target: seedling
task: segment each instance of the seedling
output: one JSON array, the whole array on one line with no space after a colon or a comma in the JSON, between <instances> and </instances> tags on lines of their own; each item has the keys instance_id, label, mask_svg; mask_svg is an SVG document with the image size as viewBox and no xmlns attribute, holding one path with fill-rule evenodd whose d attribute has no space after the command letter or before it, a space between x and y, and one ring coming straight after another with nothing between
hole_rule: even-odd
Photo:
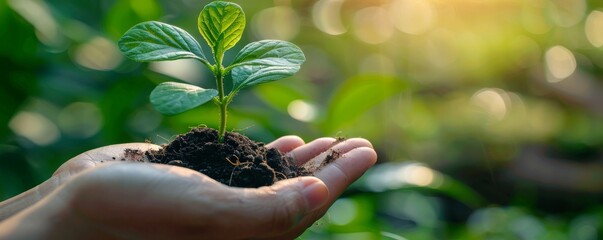
<instances>
[{"instance_id":1,"label":"seedling","mask_svg":"<svg viewBox=\"0 0 603 240\"><path fill-rule=\"evenodd\" d=\"M305 57L300 48L289 42L277 40L264 40L250 43L241 49L230 65L224 67L223 62L224 54L239 41L245 28L246 22L244 13L241 7L234 3L219 1L214 1L205 6L198 17L198 28L201 34L211 49L214 63L210 63L198 42L186 31L170 24L154 21L144 22L136 25L127 31L118 42L119 48L128 58L140 62L165 61L189 58L198 60L204 65L209 68L215 77L217 89L206 89L190 84L175 82L165 82L158 85L150 94L150 101L156 110L167 115L175 115L199 106L212 100L220 109L220 125L218 131L221 142L226 131L227 107L234 97L241 89L259 84L277 80L291 76L299 71L301 64L305 61ZM229 92L225 92L224 81L229 74L232 81L232 87Z\"/></svg>"}]
</instances>

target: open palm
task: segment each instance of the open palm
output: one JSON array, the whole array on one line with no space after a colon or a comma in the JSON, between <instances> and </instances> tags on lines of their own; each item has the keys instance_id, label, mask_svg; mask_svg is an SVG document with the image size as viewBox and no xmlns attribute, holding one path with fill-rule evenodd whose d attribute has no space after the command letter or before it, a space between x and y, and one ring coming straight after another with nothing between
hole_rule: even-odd
<instances>
[{"instance_id":1,"label":"open palm","mask_svg":"<svg viewBox=\"0 0 603 240\"><path fill-rule=\"evenodd\" d=\"M306 144L298 137L287 135L267 145L291 156L295 163L300 165L309 161L323 159L329 150L341 153L339 158L331 164L317 172L314 177L299 177L278 182L271 186L254 189L227 187L200 173L182 167L145 163L132 163L132 159L124 155L124 149L137 149L142 151L161 148L155 144L133 143L107 146L89 151L72 158L60 167L49 180L22 194L0 204L0 226L17 226L13 233L23 232L36 233L27 230L27 225L44 224L46 220L53 219L55 224L45 236L82 238L117 239L131 238L156 239L171 237L196 239L200 238L221 239L259 238L264 239L294 238L324 214L328 208L344 190L376 161L376 155L370 143L363 139L351 139L341 142L331 138L321 138Z\"/></svg>"}]
</instances>

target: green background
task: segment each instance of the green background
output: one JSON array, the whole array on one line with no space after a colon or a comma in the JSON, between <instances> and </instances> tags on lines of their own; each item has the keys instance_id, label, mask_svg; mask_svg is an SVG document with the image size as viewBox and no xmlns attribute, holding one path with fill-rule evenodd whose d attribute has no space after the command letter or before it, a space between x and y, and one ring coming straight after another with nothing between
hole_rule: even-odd
<instances>
[{"instance_id":1,"label":"green background","mask_svg":"<svg viewBox=\"0 0 603 240\"><path fill-rule=\"evenodd\" d=\"M230 107L229 130L239 131L258 141L268 142L284 135L298 135L307 141L323 136L368 138L379 153L379 163L337 201L328 214L303 235L302 239L597 239L601 237L603 178L603 4L599 1L569 0L303 0L239 1L247 15L247 27L241 42L226 54L225 64L248 42L266 39L289 40L302 48L308 60L296 76L242 91ZM196 26L198 13L208 1L176 0L52 0L4 0L0 2L1 61L0 114L0 199L7 199L45 180L62 163L85 150L116 143L150 141L160 144L196 125L218 126L218 109L210 104L177 116L162 116L149 105L148 95L155 86L164 81L184 81L212 88L213 78L200 62L187 61L140 64L124 58L115 45L123 33L138 22L156 20L179 26L202 42Z\"/></svg>"}]
</instances>

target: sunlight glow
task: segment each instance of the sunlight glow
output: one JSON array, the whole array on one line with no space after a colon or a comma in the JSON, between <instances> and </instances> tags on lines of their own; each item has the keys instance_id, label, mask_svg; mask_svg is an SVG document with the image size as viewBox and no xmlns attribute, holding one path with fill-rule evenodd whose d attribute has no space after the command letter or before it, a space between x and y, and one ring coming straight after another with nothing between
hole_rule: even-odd
<instances>
[{"instance_id":1,"label":"sunlight glow","mask_svg":"<svg viewBox=\"0 0 603 240\"><path fill-rule=\"evenodd\" d=\"M294 100L289 104L287 109L289 114L291 117L300 121L307 122L311 121L315 119L317 115L317 111L315 106L305 101L301 100Z\"/></svg>"},{"instance_id":2,"label":"sunlight glow","mask_svg":"<svg viewBox=\"0 0 603 240\"><path fill-rule=\"evenodd\" d=\"M312 10L312 19L315 26L320 30L328 34L333 35L340 35L346 32L347 30L343 25L341 19L341 7L345 0L321 0L316 2Z\"/></svg>"},{"instance_id":3,"label":"sunlight glow","mask_svg":"<svg viewBox=\"0 0 603 240\"><path fill-rule=\"evenodd\" d=\"M397 189L405 186L412 185L423 187L438 188L444 184L445 180L444 176L440 173L424 165L423 163L416 163L398 164L381 164L373 168L374 174L370 174L366 181L367 187L372 191L378 192L393 189Z\"/></svg>"},{"instance_id":4,"label":"sunlight glow","mask_svg":"<svg viewBox=\"0 0 603 240\"><path fill-rule=\"evenodd\" d=\"M536 34L542 34L547 32L551 29L553 24L551 19L547 17L547 5L545 1L523 1L524 5L521 14L521 21L524 29L531 33Z\"/></svg>"},{"instance_id":5,"label":"sunlight glow","mask_svg":"<svg viewBox=\"0 0 603 240\"><path fill-rule=\"evenodd\" d=\"M549 49L545 54L546 68L550 76L547 80L552 83L561 81L565 79L574 73L577 67L576 59L572 52L566 48L562 46L557 45Z\"/></svg>"},{"instance_id":6,"label":"sunlight glow","mask_svg":"<svg viewBox=\"0 0 603 240\"><path fill-rule=\"evenodd\" d=\"M394 32L394 28L388 16L389 16L388 11L381 7L369 7L361 10L356 13L354 20L354 32L356 37L360 40L366 43L371 44L379 44L385 42L391 38Z\"/></svg>"},{"instance_id":7,"label":"sunlight glow","mask_svg":"<svg viewBox=\"0 0 603 240\"><path fill-rule=\"evenodd\" d=\"M418 186L427 186L433 183L435 178L435 174L434 173L431 169L421 165L412 165L407 167L406 167L403 172L404 175L407 182Z\"/></svg>"},{"instance_id":8,"label":"sunlight glow","mask_svg":"<svg viewBox=\"0 0 603 240\"><path fill-rule=\"evenodd\" d=\"M458 55L457 50L454 44L459 41L452 31L445 29L437 29L429 32L429 37L426 43L426 56L429 63L433 68L441 69L445 69L453 67L454 63L459 59Z\"/></svg>"},{"instance_id":9,"label":"sunlight glow","mask_svg":"<svg viewBox=\"0 0 603 240\"><path fill-rule=\"evenodd\" d=\"M396 28L405 33L417 35L425 32L434 26L435 18L435 14L429 1L419 0L397 0L392 2L389 8L391 18Z\"/></svg>"},{"instance_id":10,"label":"sunlight glow","mask_svg":"<svg viewBox=\"0 0 603 240\"><path fill-rule=\"evenodd\" d=\"M300 30L300 20L296 11L290 7L286 6L278 6L263 10L254 15L252 19L252 30L259 39L267 39L290 40L297 36Z\"/></svg>"},{"instance_id":11,"label":"sunlight glow","mask_svg":"<svg viewBox=\"0 0 603 240\"><path fill-rule=\"evenodd\" d=\"M603 46L603 12L599 11L592 11L588 16L586 20L585 27L585 33L589 42L595 47L599 47Z\"/></svg>"}]
</instances>

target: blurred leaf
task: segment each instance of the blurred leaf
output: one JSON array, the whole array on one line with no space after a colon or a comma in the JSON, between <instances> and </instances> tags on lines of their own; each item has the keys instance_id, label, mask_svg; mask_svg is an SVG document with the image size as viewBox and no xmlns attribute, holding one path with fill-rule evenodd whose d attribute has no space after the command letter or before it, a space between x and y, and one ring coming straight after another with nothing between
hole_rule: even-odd
<instances>
[{"instance_id":1,"label":"blurred leaf","mask_svg":"<svg viewBox=\"0 0 603 240\"><path fill-rule=\"evenodd\" d=\"M38 56L40 46L35 34L35 30L32 24L28 22L20 15L8 6L5 0L0 3L0 32L6 33L10 33L10 39L15 39L8 44L0 44L0 71L4 73L2 89L0 88L0 121L0 141L2 141L12 134L8 127L8 122L19 109L24 101L32 95L38 94L38 81L37 74L44 63Z\"/></svg>"},{"instance_id":2,"label":"blurred leaf","mask_svg":"<svg viewBox=\"0 0 603 240\"><path fill-rule=\"evenodd\" d=\"M114 39L119 39L122 35L125 32L132 26L138 23L160 18L162 14L162 10L161 7L156 0L147 0L142 3L137 0L121 0L116 2L107 13L103 21L106 32Z\"/></svg>"},{"instance_id":3,"label":"blurred leaf","mask_svg":"<svg viewBox=\"0 0 603 240\"><path fill-rule=\"evenodd\" d=\"M35 29L32 23L27 21L20 13L10 7L7 1L0 1L0 32L6 34L10 34L10 38L17 41L11 41L10 44L0 44L0 56L8 60L2 59L2 63L5 63L7 60L13 62L23 65L25 67L31 67L32 63L36 64L40 62L36 57L39 52L39 43L35 33ZM0 65L0 69L7 70L14 70L9 66L4 66L5 64Z\"/></svg>"},{"instance_id":4,"label":"blurred leaf","mask_svg":"<svg viewBox=\"0 0 603 240\"><path fill-rule=\"evenodd\" d=\"M218 91L214 89L204 89L193 85L173 82L165 82L157 86L150 94L150 100L154 107L160 112L167 115L174 115L189 110L207 102L218 95Z\"/></svg>"},{"instance_id":5,"label":"blurred leaf","mask_svg":"<svg viewBox=\"0 0 603 240\"><path fill-rule=\"evenodd\" d=\"M25 189L33 187L39 179L35 178L35 173L23 154L25 150L13 145L0 144L0 166L3 166L0 169L0 201L16 195L20 193Z\"/></svg>"},{"instance_id":6,"label":"blurred leaf","mask_svg":"<svg viewBox=\"0 0 603 240\"><path fill-rule=\"evenodd\" d=\"M148 107L149 103L148 95L156 85L149 81L148 77L138 73L131 75L115 76L114 82L107 88L98 103L98 107L100 108L102 113L103 131L100 132L104 144L109 144L117 142L140 141L141 139L132 138L132 132L128 124L129 120L133 113Z\"/></svg>"},{"instance_id":7,"label":"blurred leaf","mask_svg":"<svg viewBox=\"0 0 603 240\"><path fill-rule=\"evenodd\" d=\"M301 91L293 87L282 84L267 84L265 85L261 85L254 88L254 91L259 98L267 104L282 112L286 112L289 105L293 100L307 99L307 96Z\"/></svg>"},{"instance_id":8,"label":"blurred leaf","mask_svg":"<svg viewBox=\"0 0 603 240\"><path fill-rule=\"evenodd\" d=\"M434 191L443 193L468 206L475 208L483 207L486 203L485 199L481 195L471 188L453 177L430 168L426 168L430 173L432 177L431 182L423 186L414 183L406 179L396 179L399 173L404 172L409 172L416 166L421 166L421 163L406 162L404 163L382 163L375 166L370 169L348 189L348 193L357 190L364 192L374 192L379 193L388 191L405 190L410 190L432 192ZM409 180L412 176L407 177Z\"/></svg>"},{"instance_id":9,"label":"blurred leaf","mask_svg":"<svg viewBox=\"0 0 603 240\"><path fill-rule=\"evenodd\" d=\"M325 126L327 131L335 131L343 125L351 122L378 104L408 88L407 83L395 77L387 76L370 75L366 76L360 76L354 77L344 82L336 91L328 107L328 114L327 121Z\"/></svg>"},{"instance_id":10,"label":"blurred leaf","mask_svg":"<svg viewBox=\"0 0 603 240\"><path fill-rule=\"evenodd\" d=\"M158 61L173 60L187 58L197 59L207 64L207 60L201 48L195 39L185 31L175 26L164 23L153 21L137 24L125 33L118 43L121 51L128 57L133 60L141 62Z\"/></svg>"},{"instance_id":11,"label":"blurred leaf","mask_svg":"<svg viewBox=\"0 0 603 240\"><path fill-rule=\"evenodd\" d=\"M305 57L302 51L295 45L286 41L270 40L262 40L264 41L254 42L249 44L242 49L236 57L232 66L236 66L232 72L233 86L234 90L237 91L242 88L280 79L293 75L300 69L300 65L305 61Z\"/></svg>"},{"instance_id":12,"label":"blurred leaf","mask_svg":"<svg viewBox=\"0 0 603 240\"><path fill-rule=\"evenodd\" d=\"M31 73L35 68L28 69L23 66L19 66L10 61L7 61L5 67L12 67L12 74L8 76L0 90L0 100L3 104L0 107L0 123L7 123L19 109L22 103L29 98L28 94L32 94L38 91L38 82L36 76ZM3 124L0 127L0 140L4 138L8 133L8 124Z\"/></svg>"},{"instance_id":13,"label":"blurred leaf","mask_svg":"<svg viewBox=\"0 0 603 240\"><path fill-rule=\"evenodd\" d=\"M240 39L246 24L244 12L239 5L227 2L215 1L205 6L198 18L198 27L201 34L211 48L215 56L221 58L225 51L233 47Z\"/></svg>"}]
</instances>

